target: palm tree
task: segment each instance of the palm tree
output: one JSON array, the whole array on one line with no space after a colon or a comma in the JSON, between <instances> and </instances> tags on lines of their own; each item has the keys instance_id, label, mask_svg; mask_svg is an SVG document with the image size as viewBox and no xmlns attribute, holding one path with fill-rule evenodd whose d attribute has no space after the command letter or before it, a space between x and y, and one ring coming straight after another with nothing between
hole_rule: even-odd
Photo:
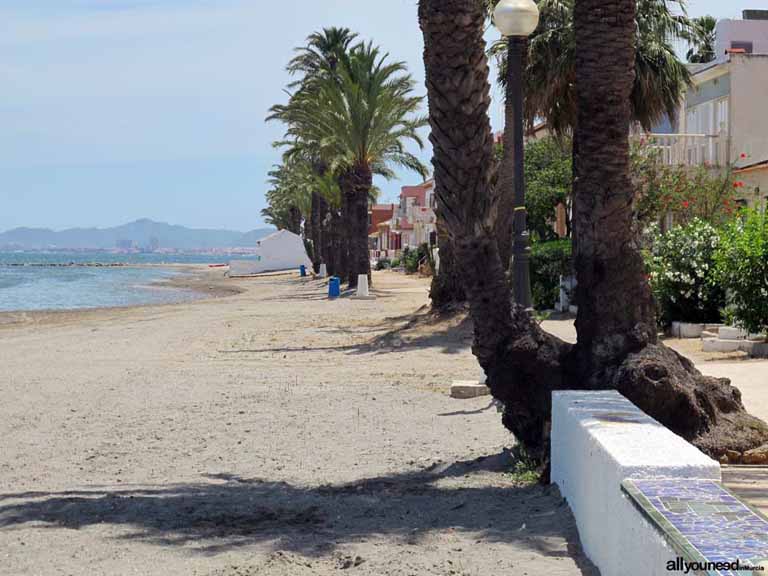
<instances>
[{"instance_id":1,"label":"palm tree","mask_svg":"<svg viewBox=\"0 0 768 576\"><path fill-rule=\"evenodd\" d=\"M295 87L304 84L305 80L333 75L340 64L347 61L349 52L353 46L358 35L347 28L330 27L314 33L307 37L305 46L300 47L295 50L296 54L285 69L292 75L300 74L302 78L292 85Z\"/></svg>"},{"instance_id":2,"label":"palm tree","mask_svg":"<svg viewBox=\"0 0 768 576\"><path fill-rule=\"evenodd\" d=\"M443 183L437 190L446 209L445 221L454 244L468 298L475 331L473 351L484 370L494 396L504 404L503 422L532 455L545 458L553 389L617 389L666 426L716 457L728 449L743 451L768 442L768 426L746 413L737 391L726 381L702 376L686 361L657 342L652 302L630 223L634 197L629 176L629 132L635 65L635 0L575 0L574 20L576 101L578 113L576 138L583 143L578 153L574 222L579 289L578 345L569 345L548 334L521 308L512 306L493 226L500 195L493 188L493 144L488 113L490 100L484 39L484 14L480 2L461 0L424 0L422 26L428 49L426 70L436 177Z\"/></svg>"},{"instance_id":3,"label":"palm tree","mask_svg":"<svg viewBox=\"0 0 768 576\"><path fill-rule=\"evenodd\" d=\"M301 90L294 94L289 105L280 111L280 116L288 125L286 137L313 147L327 162L326 169L337 175L342 194L342 211L345 217L349 248L348 277L350 286L356 286L358 274L371 274L368 246L368 205L375 173L388 179L394 177L393 166L401 166L425 176L426 168L405 146L410 141L423 148L419 132L428 120L417 115L423 99L413 95L414 83L403 62L387 63L388 56L369 43L356 46L349 53L347 61L340 63L335 74L314 79L311 90Z\"/></svg>"},{"instance_id":4,"label":"palm tree","mask_svg":"<svg viewBox=\"0 0 768 576\"><path fill-rule=\"evenodd\" d=\"M458 306L466 303L466 294L463 287L460 273L455 257L453 243L448 228L445 223L445 212L446 208L441 201L441 193L435 192L435 203L437 242L439 257L439 268L434 272L429 295L433 311L440 313L449 313ZM423 29L426 16L427 2L421 1L418 8L419 20L420 25ZM424 35L424 59L425 67L430 67L429 48L429 39ZM435 174L434 185L436 190L440 187L441 183Z\"/></svg>"},{"instance_id":5,"label":"palm tree","mask_svg":"<svg viewBox=\"0 0 768 576\"><path fill-rule=\"evenodd\" d=\"M691 45L686 56L689 63L707 63L715 60L716 31L717 21L714 17L708 15L694 19L691 33L687 39Z\"/></svg>"},{"instance_id":6,"label":"palm tree","mask_svg":"<svg viewBox=\"0 0 768 576\"><path fill-rule=\"evenodd\" d=\"M299 79L289 85L289 89L297 89L305 93L313 92L315 83L324 78L335 77L337 68L348 63L348 55L358 35L347 28L330 27L314 33L307 38L306 45L295 49L296 54L285 69L292 75L300 75ZM318 189L312 192L309 237L313 248L313 264L317 272L324 261L327 265L331 274L341 274L341 270L346 268L346 243L340 240L345 236L340 215L341 204L335 205L336 198L328 198ZM318 182L326 192L330 190L326 176L328 160L320 156L314 143L308 143L297 140L291 143L284 143L287 147L286 156L300 156L312 166ZM277 106L272 109L272 118L281 119L281 107Z\"/></svg>"},{"instance_id":7,"label":"palm tree","mask_svg":"<svg viewBox=\"0 0 768 576\"><path fill-rule=\"evenodd\" d=\"M266 194L268 206L262 213L268 223L273 225L280 229L285 229L297 234L302 234L302 222L310 214L311 204L312 175L305 164L292 160L276 166L268 173L270 188Z\"/></svg>"}]
</instances>

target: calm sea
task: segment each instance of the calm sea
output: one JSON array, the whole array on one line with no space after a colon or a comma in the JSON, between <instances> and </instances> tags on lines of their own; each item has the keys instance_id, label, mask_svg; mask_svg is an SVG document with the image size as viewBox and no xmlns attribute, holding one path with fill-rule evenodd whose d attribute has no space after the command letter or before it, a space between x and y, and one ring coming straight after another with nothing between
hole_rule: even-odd
<instances>
[{"instance_id":1,"label":"calm sea","mask_svg":"<svg viewBox=\"0 0 768 576\"><path fill-rule=\"evenodd\" d=\"M0 252L0 311L76 309L162 303L190 300L199 297L198 292L154 285L182 272L161 264L175 264L212 263L229 261L229 257L182 255L89 253L17 253ZM105 264L124 263L130 266L112 267L81 266L95 263ZM152 267L131 266L153 264ZM81 264L74 267L68 264Z\"/></svg>"}]
</instances>

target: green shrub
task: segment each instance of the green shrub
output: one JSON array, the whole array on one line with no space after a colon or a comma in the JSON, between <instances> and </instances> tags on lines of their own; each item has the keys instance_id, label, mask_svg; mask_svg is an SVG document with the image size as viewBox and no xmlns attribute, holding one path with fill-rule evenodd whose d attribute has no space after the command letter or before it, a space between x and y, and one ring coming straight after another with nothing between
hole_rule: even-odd
<instances>
[{"instance_id":1,"label":"green shrub","mask_svg":"<svg viewBox=\"0 0 768 576\"><path fill-rule=\"evenodd\" d=\"M719 248L716 255L717 271L717 278L727 293L728 305L736 324L752 333L762 333L768 331L768 216L756 210L748 210L743 213L743 218L732 223L725 228Z\"/></svg>"},{"instance_id":2,"label":"green shrub","mask_svg":"<svg viewBox=\"0 0 768 576\"><path fill-rule=\"evenodd\" d=\"M559 299L560 285L560 277L572 274L572 247L570 239L562 239L545 242L538 242L533 244L531 258L531 285L534 307L539 310L552 309Z\"/></svg>"},{"instance_id":3,"label":"green shrub","mask_svg":"<svg viewBox=\"0 0 768 576\"><path fill-rule=\"evenodd\" d=\"M406 247L403 252L403 264L407 273L412 274L418 272L420 262L424 259L428 257L429 251L427 244L422 244L416 249Z\"/></svg>"},{"instance_id":4,"label":"green shrub","mask_svg":"<svg viewBox=\"0 0 768 576\"><path fill-rule=\"evenodd\" d=\"M396 259L392 259L390 264L391 268L395 269L400 267L401 265L401 260L398 258L394 258Z\"/></svg>"},{"instance_id":5,"label":"green shrub","mask_svg":"<svg viewBox=\"0 0 768 576\"><path fill-rule=\"evenodd\" d=\"M720 236L718 230L703 220L696 218L688 223L674 228L665 234L655 234L651 251L649 256L650 280L659 311L659 319L663 325L667 325L674 321L701 323L720 322L721 312L725 305L725 292L717 281L715 255L720 243Z\"/></svg>"},{"instance_id":6,"label":"green shrub","mask_svg":"<svg viewBox=\"0 0 768 576\"><path fill-rule=\"evenodd\" d=\"M376 262L375 269L378 271L389 269L391 267L391 263L389 259L380 259Z\"/></svg>"}]
</instances>

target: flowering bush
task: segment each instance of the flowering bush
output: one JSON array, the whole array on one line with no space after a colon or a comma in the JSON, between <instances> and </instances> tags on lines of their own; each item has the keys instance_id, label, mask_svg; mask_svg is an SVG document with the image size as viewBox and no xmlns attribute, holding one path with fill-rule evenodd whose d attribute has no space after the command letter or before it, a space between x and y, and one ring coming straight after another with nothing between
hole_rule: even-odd
<instances>
[{"instance_id":1,"label":"flowering bush","mask_svg":"<svg viewBox=\"0 0 768 576\"><path fill-rule=\"evenodd\" d=\"M672 215L676 223L685 223L697 218L718 225L732 218L738 207L737 198L749 192L740 189L746 188L744 182L733 179L733 165L721 172L712 170L710 165L705 164L694 167L678 165L667 165L660 161L658 149L654 147L652 141L633 145L631 152L633 182L638 192L638 201L636 207L636 217L641 226L658 221L666 215Z\"/></svg>"},{"instance_id":2,"label":"flowering bush","mask_svg":"<svg viewBox=\"0 0 768 576\"><path fill-rule=\"evenodd\" d=\"M768 331L768 216L756 210L748 210L742 213L742 218L727 226L722 236L722 240L716 254L717 278L728 294L728 306L732 313L736 324L752 333L762 333Z\"/></svg>"},{"instance_id":3,"label":"flowering bush","mask_svg":"<svg viewBox=\"0 0 768 576\"><path fill-rule=\"evenodd\" d=\"M719 321L722 308L725 304L724 290L716 282L716 270L715 255L720 243L719 233L712 225L700 219L696 218L686 224L678 226L663 235L656 233L649 258L650 280L660 313L660 320L665 324L677 321L702 323Z\"/></svg>"}]
</instances>

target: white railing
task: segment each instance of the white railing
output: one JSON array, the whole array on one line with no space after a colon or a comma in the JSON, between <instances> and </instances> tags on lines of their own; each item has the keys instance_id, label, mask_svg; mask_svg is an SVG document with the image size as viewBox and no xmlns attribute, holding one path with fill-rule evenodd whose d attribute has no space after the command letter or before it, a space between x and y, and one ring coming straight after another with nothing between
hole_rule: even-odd
<instances>
[{"instance_id":1,"label":"white railing","mask_svg":"<svg viewBox=\"0 0 768 576\"><path fill-rule=\"evenodd\" d=\"M663 164L670 165L696 166L700 165L725 166L730 162L728 139L725 133L715 135L695 134L645 134L637 138L645 141L651 149L656 150L659 154L659 159Z\"/></svg>"}]
</instances>

